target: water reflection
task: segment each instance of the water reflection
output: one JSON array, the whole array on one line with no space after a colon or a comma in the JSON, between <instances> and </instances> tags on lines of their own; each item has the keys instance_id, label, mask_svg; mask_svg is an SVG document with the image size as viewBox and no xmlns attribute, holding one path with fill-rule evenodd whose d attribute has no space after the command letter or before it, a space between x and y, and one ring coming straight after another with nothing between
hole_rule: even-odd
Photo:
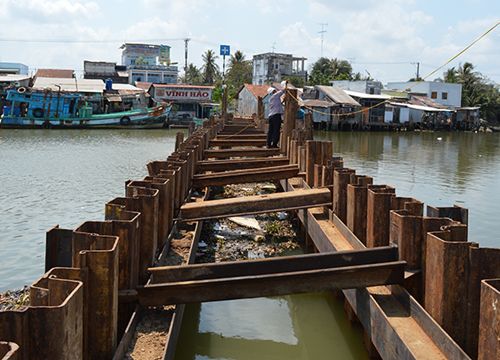
<instances>
[{"instance_id":1,"label":"water reflection","mask_svg":"<svg viewBox=\"0 0 500 360\"><path fill-rule=\"evenodd\" d=\"M316 132L316 139L333 140L336 154L344 157L345 166L356 169L358 173L373 176L378 184L384 183L395 186L399 195L414 197L430 205L437 206L450 206L456 203L469 208L470 239L484 246L500 247L500 224L497 220L498 206L500 200L500 134L494 133L489 134L459 133L438 133L428 132L414 133Z\"/></svg>"},{"instance_id":2,"label":"water reflection","mask_svg":"<svg viewBox=\"0 0 500 360\"><path fill-rule=\"evenodd\" d=\"M367 355L362 342L359 329L353 328L346 318L341 303L337 301L328 293L312 293L270 298L250 299L187 305L176 354L176 360L199 359L354 359L366 359Z\"/></svg>"}]
</instances>

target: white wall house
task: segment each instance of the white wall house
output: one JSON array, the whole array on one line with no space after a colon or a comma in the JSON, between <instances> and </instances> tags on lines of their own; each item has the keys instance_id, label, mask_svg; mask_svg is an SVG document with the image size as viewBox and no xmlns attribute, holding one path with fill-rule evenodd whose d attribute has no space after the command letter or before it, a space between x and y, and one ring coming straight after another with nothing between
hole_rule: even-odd
<instances>
[{"instance_id":1,"label":"white wall house","mask_svg":"<svg viewBox=\"0 0 500 360\"><path fill-rule=\"evenodd\" d=\"M462 85L453 83L423 81L421 82L391 82L387 84L387 89L394 90L407 90L412 93L417 93L426 94L427 97L440 104L453 107L461 107Z\"/></svg>"},{"instance_id":2,"label":"white wall house","mask_svg":"<svg viewBox=\"0 0 500 360\"><path fill-rule=\"evenodd\" d=\"M335 80L330 82L331 85L336 86L344 90L349 90L367 94L381 94L382 83L378 81L368 80L359 80L355 81L345 80Z\"/></svg>"}]
</instances>

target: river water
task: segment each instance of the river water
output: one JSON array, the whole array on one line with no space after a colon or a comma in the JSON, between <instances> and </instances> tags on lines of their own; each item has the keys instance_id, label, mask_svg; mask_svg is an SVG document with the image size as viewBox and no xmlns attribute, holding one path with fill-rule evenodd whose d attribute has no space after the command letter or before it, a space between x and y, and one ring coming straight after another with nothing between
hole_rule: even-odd
<instances>
[{"instance_id":1,"label":"river water","mask_svg":"<svg viewBox=\"0 0 500 360\"><path fill-rule=\"evenodd\" d=\"M173 150L176 131L162 130L139 131L109 130L0 130L0 291L29 284L43 273L46 230L56 224L73 229L85 220L103 220L104 204L115 197L124 195L124 182L128 179L140 179L147 173L145 165L148 161L162 159ZM376 183L394 185L401 196L411 196L434 206L449 206L456 203L469 208L470 240L479 242L481 246L500 247L500 222L498 216L500 205L500 134L444 133L318 133L315 138L333 140L336 154L344 156L345 166L357 169L358 173L373 176ZM327 293L209 303L187 306L177 359L321 359L325 358L354 359L366 358L359 329L353 328L346 320L340 303Z\"/></svg>"}]
</instances>

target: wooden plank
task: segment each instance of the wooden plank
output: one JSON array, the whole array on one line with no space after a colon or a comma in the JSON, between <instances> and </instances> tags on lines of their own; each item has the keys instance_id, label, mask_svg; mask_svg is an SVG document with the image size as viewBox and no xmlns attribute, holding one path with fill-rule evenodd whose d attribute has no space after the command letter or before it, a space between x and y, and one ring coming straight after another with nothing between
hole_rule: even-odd
<instances>
[{"instance_id":1,"label":"wooden plank","mask_svg":"<svg viewBox=\"0 0 500 360\"><path fill-rule=\"evenodd\" d=\"M197 171L201 173L201 172L212 171L222 171L242 169L249 169L269 167L276 166L285 165L289 164L289 159L286 157L278 157L274 158L251 158L231 160L205 160L197 162Z\"/></svg>"},{"instance_id":2,"label":"wooden plank","mask_svg":"<svg viewBox=\"0 0 500 360\"><path fill-rule=\"evenodd\" d=\"M359 251L349 251L330 253L287 256L257 260L233 261L218 263L202 264L198 264L186 266L167 266L150 268L151 278L151 284L185 281L202 280L224 277L238 277L250 275L261 275L275 273L282 273L311 270L321 268L374 264L379 263L397 261L398 257L397 247L380 247L375 249L366 249Z\"/></svg>"},{"instance_id":3,"label":"wooden plank","mask_svg":"<svg viewBox=\"0 0 500 360\"><path fill-rule=\"evenodd\" d=\"M310 189L291 192L279 193L224 199L206 201L186 204L181 207L180 216L183 220L196 220L225 217L240 215L262 213L288 210L319 206L326 206L331 204L331 198L329 189Z\"/></svg>"},{"instance_id":4,"label":"wooden plank","mask_svg":"<svg viewBox=\"0 0 500 360\"><path fill-rule=\"evenodd\" d=\"M375 264L339 267L304 271L229 278L190 281L147 285L137 289L140 304L144 306L157 306L171 304L213 301L283 295L287 294L363 287L387 284L398 284L403 282L405 262L397 261Z\"/></svg>"},{"instance_id":5,"label":"wooden plank","mask_svg":"<svg viewBox=\"0 0 500 360\"><path fill-rule=\"evenodd\" d=\"M272 181L296 177L299 171L298 166L294 165L285 165L269 168L261 168L246 170L248 169L214 173L208 174L201 174L193 176L193 186L196 187L221 186L225 185L246 183L262 181Z\"/></svg>"},{"instance_id":6,"label":"wooden plank","mask_svg":"<svg viewBox=\"0 0 500 360\"><path fill-rule=\"evenodd\" d=\"M262 157L275 156L280 155L280 151L276 148L268 149L265 148L261 149L247 148L249 149L230 149L208 150L204 150L204 158L219 158L242 157Z\"/></svg>"},{"instance_id":7,"label":"wooden plank","mask_svg":"<svg viewBox=\"0 0 500 360\"><path fill-rule=\"evenodd\" d=\"M267 143L266 139L234 139L230 138L228 139L214 139L210 141L210 146L228 147L247 146L252 146L261 147L266 146L266 142Z\"/></svg>"}]
</instances>

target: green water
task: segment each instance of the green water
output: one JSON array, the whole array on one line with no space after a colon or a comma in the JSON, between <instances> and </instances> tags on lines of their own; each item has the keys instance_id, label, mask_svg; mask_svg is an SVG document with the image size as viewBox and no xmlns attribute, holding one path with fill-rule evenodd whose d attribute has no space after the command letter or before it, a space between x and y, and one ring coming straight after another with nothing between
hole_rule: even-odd
<instances>
[{"instance_id":1,"label":"green water","mask_svg":"<svg viewBox=\"0 0 500 360\"><path fill-rule=\"evenodd\" d=\"M362 340L360 329L350 324L346 319L342 305L329 293L311 293L272 298L247 299L187 305L176 353L176 360L200 359L263 359L368 359Z\"/></svg>"}]
</instances>

